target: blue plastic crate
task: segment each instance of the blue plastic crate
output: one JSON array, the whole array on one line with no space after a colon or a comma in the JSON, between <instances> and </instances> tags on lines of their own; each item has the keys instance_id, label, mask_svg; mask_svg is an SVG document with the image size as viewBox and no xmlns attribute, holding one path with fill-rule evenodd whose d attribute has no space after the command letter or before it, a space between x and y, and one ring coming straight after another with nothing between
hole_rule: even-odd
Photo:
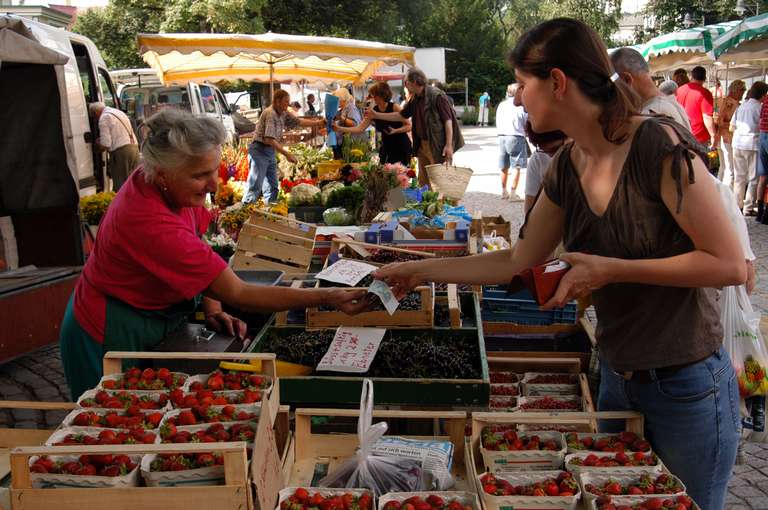
<instances>
[{"instance_id":1,"label":"blue plastic crate","mask_svg":"<svg viewBox=\"0 0 768 510\"><path fill-rule=\"evenodd\" d=\"M565 307L548 310L541 310L538 304L527 289L508 295L507 294L506 286L483 286L483 299L481 308L482 320L488 322L500 322L530 325L575 324L578 318L577 305L575 301L568 303Z\"/></svg>"}]
</instances>

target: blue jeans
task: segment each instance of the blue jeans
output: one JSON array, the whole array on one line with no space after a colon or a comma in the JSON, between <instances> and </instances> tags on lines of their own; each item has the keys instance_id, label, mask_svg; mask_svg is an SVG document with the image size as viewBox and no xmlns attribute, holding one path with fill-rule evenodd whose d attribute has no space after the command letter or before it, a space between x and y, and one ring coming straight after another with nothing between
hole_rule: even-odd
<instances>
[{"instance_id":1,"label":"blue jeans","mask_svg":"<svg viewBox=\"0 0 768 510\"><path fill-rule=\"evenodd\" d=\"M760 132L759 139L757 161L757 176L768 176L768 132ZM758 197L758 200L762 199L762 197Z\"/></svg>"},{"instance_id":2,"label":"blue jeans","mask_svg":"<svg viewBox=\"0 0 768 510\"><path fill-rule=\"evenodd\" d=\"M498 140L500 152L499 157L499 169L516 167L523 168L527 168L527 160L529 156L527 142L525 136L513 135L498 135Z\"/></svg>"},{"instance_id":3,"label":"blue jeans","mask_svg":"<svg viewBox=\"0 0 768 510\"><path fill-rule=\"evenodd\" d=\"M255 202L262 194L266 202L273 202L277 201L278 194L277 163L274 149L270 146L254 141L248 148L248 152L250 157L249 166L249 172L247 182L247 189L242 201L245 203L250 203Z\"/></svg>"},{"instance_id":4,"label":"blue jeans","mask_svg":"<svg viewBox=\"0 0 768 510\"><path fill-rule=\"evenodd\" d=\"M706 359L684 368L660 380L652 369L650 383L643 383L632 380L627 381L601 361L601 378L598 407L601 411L618 410L634 410L645 414L645 436L669 470L683 481L689 494L703 510L719 510L724 508L728 481L733 471L740 434L739 396L737 380L727 352L723 348ZM601 421L600 428L602 432L615 432L623 429L623 423Z\"/></svg>"}]
</instances>

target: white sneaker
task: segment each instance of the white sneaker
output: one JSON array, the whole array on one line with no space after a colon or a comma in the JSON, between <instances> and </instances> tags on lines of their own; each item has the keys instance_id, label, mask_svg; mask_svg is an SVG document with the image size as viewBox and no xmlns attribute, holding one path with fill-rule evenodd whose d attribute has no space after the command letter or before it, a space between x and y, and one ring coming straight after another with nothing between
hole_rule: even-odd
<instances>
[{"instance_id":1,"label":"white sneaker","mask_svg":"<svg viewBox=\"0 0 768 510\"><path fill-rule=\"evenodd\" d=\"M510 195L509 194L509 193L505 188L502 192L501 198L504 199L508 199Z\"/></svg>"}]
</instances>

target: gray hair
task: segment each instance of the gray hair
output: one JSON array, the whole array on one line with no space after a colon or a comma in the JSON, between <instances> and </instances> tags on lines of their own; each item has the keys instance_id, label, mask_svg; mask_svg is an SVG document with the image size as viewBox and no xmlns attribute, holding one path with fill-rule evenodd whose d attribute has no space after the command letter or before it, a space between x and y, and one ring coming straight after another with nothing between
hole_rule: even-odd
<instances>
[{"instance_id":1,"label":"gray hair","mask_svg":"<svg viewBox=\"0 0 768 510\"><path fill-rule=\"evenodd\" d=\"M615 71L618 73L623 73L627 72L634 75L638 75L649 72L649 67L647 62L643 57L641 53L634 49L629 47L624 47L616 50L611 53L610 58Z\"/></svg>"},{"instance_id":2,"label":"gray hair","mask_svg":"<svg viewBox=\"0 0 768 510\"><path fill-rule=\"evenodd\" d=\"M141 148L141 152L144 163L144 170L147 181L152 182L155 178L157 169L161 168L173 171L177 170L204 155L217 148L226 141L227 133L220 122L212 118L204 116L199 116L177 109L165 109L149 118L144 125L147 131Z\"/></svg>"},{"instance_id":3,"label":"gray hair","mask_svg":"<svg viewBox=\"0 0 768 510\"><path fill-rule=\"evenodd\" d=\"M91 115L95 115L105 109L105 104L101 102L93 102L89 104L88 108Z\"/></svg>"},{"instance_id":4,"label":"gray hair","mask_svg":"<svg viewBox=\"0 0 768 510\"><path fill-rule=\"evenodd\" d=\"M415 84L421 86L426 86L427 82L427 78L424 72L420 69L416 67L412 67L407 71L405 75L404 80Z\"/></svg>"},{"instance_id":5,"label":"gray hair","mask_svg":"<svg viewBox=\"0 0 768 510\"><path fill-rule=\"evenodd\" d=\"M659 85L659 90L665 95L670 96L675 94L679 85L673 80L666 80Z\"/></svg>"},{"instance_id":6,"label":"gray hair","mask_svg":"<svg viewBox=\"0 0 768 510\"><path fill-rule=\"evenodd\" d=\"M508 85L506 93L507 97L514 97L518 89L519 85L518 83L513 83L509 85Z\"/></svg>"}]
</instances>

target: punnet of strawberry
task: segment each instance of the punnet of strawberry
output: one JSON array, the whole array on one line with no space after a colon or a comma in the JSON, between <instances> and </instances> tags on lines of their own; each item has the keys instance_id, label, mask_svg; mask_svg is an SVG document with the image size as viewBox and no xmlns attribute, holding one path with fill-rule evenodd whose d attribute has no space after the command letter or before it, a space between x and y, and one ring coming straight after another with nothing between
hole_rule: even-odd
<instances>
[{"instance_id":1,"label":"punnet of strawberry","mask_svg":"<svg viewBox=\"0 0 768 510\"><path fill-rule=\"evenodd\" d=\"M172 404L175 408L192 408L196 406L207 405L211 405L246 404L257 403L262 400L262 392L248 389L214 393L214 390L201 390L194 392L186 393L179 388L170 392L169 397Z\"/></svg>"},{"instance_id":2,"label":"punnet of strawberry","mask_svg":"<svg viewBox=\"0 0 768 510\"><path fill-rule=\"evenodd\" d=\"M92 427L98 427L116 429L145 429L149 430L156 429L159 425L165 413L158 411L145 411L134 405L124 411L82 411L75 415L72 420L71 424L75 426Z\"/></svg>"},{"instance_id":3,"label":"punnet of strawberry","mask_svg":"<svg viewBox=\"0 0 768 510\"><path fill-rule=\"evenodd\" d=\"M382 510L474 510L472 506L463 504L459 499L447 499L437 494L431 494L425 497L416 495L400 501L392 500L385 503Z\"/></svg>"},{"instance_id":4,"label":"punnet of strawberry","mask_svg":"<svg viewBox=\"0 0 768 510\"><path fill-rule=\"evenodd\" d=\"M54 446L81 445L111 445L134 444L151 444L155 442L157 436L154 432L146 431L140 428L123 431L117 431L109 429L102 430L97 434L93 434L78 432L69 433L52 445Z\"/></svg>"},{"instance_id":5,"label":"punnet of strawberry","mask_svg":"<svg viewBox=\"0 0 768 510\"><path fill-rule=\"evenodd\" d=\"M678 495L668 498L650 498L643 501L638 501L615 503L610 496L604 496L597 499L595 507L599 510L659 510L663 509L682 510L689 510L695 508L692 499L686 495Z\"/></svg>"},{"instance_id":6,"label":"punnet of strawberry","mask_svg":"<svg viewBox=\"0 0 768 510\"><path fill-rule=\"evenodd\" d=\"M41 474L47 473L52 474L62 474L84 476L99 476L114 477L126 475L134 470L137 466L128 455L119 455L103 454L101 455L82 455L76 460L57 460L48 456L41 456L34 460L30 467L30 472Z\"/></svg>"},{"instance_id":7,"label":"punnet of strawberry","mask_svg":"<svg viewBox=\"0 0 768 510\"><path fill-rule=\"evenodd\" d=\"M646 466L654 466L658 465L658 457L654 454L647 454L640 452L636 452L629 454L623 452L619 452L614 455L599 455L591 454L584 457L575 457L569 460L569 465L592 467L623 467Z\"/></svg>"},{"instance_id":8,"label":"punnet of strawberry","mask_svg":"<svg viewBox=\"0 0 768 510\"><path fill-rule=\"evenodd\" d=\"M304 488L297 488L292 495L287 498L280 503L280 510L372 510L372 506L373 500L371 495L367 492L360 495L349 493L330 495L323 495L322 493L310 491Z\"/></svg>"},{"instance_id":9,"label":"punnet of strawberry","mask_svg":"<svg viewBox=\"0 0 768 510\"><path fill-rule=\"evenodd\" d=\"M502 496L569 497L574 496L579 493L579 487L577 482L569 472L560 472L557 477L548 477L541 480L523 485L514 485L508 481L488 473L482 475L480 479L485 493L494 496Z\"/></svg>"},{"instance_id":10,"label":"punnet of strawberry","mask_svg":"<svg viewBox=\"0 0 768 510\"><path fill-rule=\"evenodd\" d=\"M202 452L194 454L158 454L156 458L150 463L150 472L156 472L179 471L194 469L205 468L214 466L223 465L223 456L220 454L215 454L208 452Z\"/></svg>"},{"instance_id":11,"label":"punnet of strawberry","mask_svg":"<svg viewBox=\"0 0 768 510\"><path fill-rule=\"evenodd\" d=\"M159 428L163 443L193 443L241 441L249 443L253 442L255 433L251 423L236 423L229 426L228 427L221 423L215 423L206 429L193 432L185 430L178 430L176 426L170 423L165 423Z\"/></svg>"},{"instance_id":12,"label":"punnet of strawberry","mask_svg":"<svg viewBox=\"0 0 768 510\"><path fill-rule=\"evenodd\" d=\"M207 389L214 391L239 390L245 389L258 390L262 390L268 388L271 382L269 377L249 372L229 371L216 370L208 376L205 382L195 381L190 386L190 390L194 392Z\"/></svg>"},{"instance_id":13,"label":"punnet of strawberry","mask_svg":"<svg viewBox=\"0 0 768 510\"><path fill-rule=\"evenodd\" d=\"M683 486L673 477L663 472L662 474L655 476L648 474L642 474L633 483L622 483L616 480L610 479L599 485L586 483L584 487L587 492L600 496L609 495L628 495L633 496L659 494L676 494L684 492Z\"/></svg>"},{"instance_id":14,"label":"punnet of strawberry","mask_svg":"<svg viewBox=\"0 0 768 510\"><path fill-rule=\"evenodd\" d=\"M541 436L534 433L530 434L519 434L513 427L509 426L499 428L498 426L485 426L481 434L483 448L494 451L540 450L557 451L561 450L562 446L559 441L550 438L542 439Z\"/></svg>"},{"instance_id":15,"label":"punnet of strawberry","mask_svg":"<svg viewBox=\"0 0 768 510\"><path fill-rule=\"evenodd\" d=\"M530 398L520 405L520 409L534 409L557 410L579 410L581 407L578 400L572 399L560 398L548 396L537 398Z\"/></svg>"},{"instance_id":16,"label":"punnet of strawberry","mask_svg":"<svg viewBox=\"0 0 768 510\"><path fill-rule=\"evenodd\" d=\"M577 376L573 374L533 374L524 382L531 384L576 384L578 381Z\"/></svg>"},{"instance_id":17,"label":"punnet of strawberry","mask_svg":"<svg viewBox=\"0 0 768 510\"><path fill-rule=\"evenodd\" d=\"M134 367L125 372L119 377L115 379L109 378L103 380L101 385L103 389L111 390L122 389L152 391L172 390L181 386L185 383L187 376L183 374L172 372L166 368L155 369L149 368L142 370L138 368Z\"/></svg>"},{"instance_id":18,"label":"punnet of strawberry","mask_svg":"<svg viewBox=\"0 0 768 510\"><path fill-rule=\"evenodd\" d=\"M578 433L570 433L566 434L566 441L569 448L576 450L580 450L610 452L629 451L636 452L648 452L652 449L650 443L632 432L625 431L617 434L612 434L596 438L589 436L585 436L579 437Z\"/></svg>"},{"instance_id":19,"label":"punnet of strawberry","mask_svg":"<svg viewBox=\"0 0 768 510\"><path fill-rule=\"evenodd\" d=\"M519 389L517 385L513 384L491 384L491 395L510 396L519 396Z\"/></svg>"},{"instance_id":20,"label":"punnet of strawberry","mask_svg":"<svg viewBox=\"0 0 768 510\"><path fill-rule=\"evenodd\" d=\"M239 408L234 405L228 404L224 406L213 406L201 405L195 406L190 409L182 409L176 414L168 417L165 423L169 423L178 426L186 426L209 423L240 421L254 420L258 417L257 413Z\"/></svg>"},{"instance_id":21,"label":"punnet of strawberry","mask_svg":"<svg viewBox=\"0 0 768 510\"><path fill-rule=\"evenodd\" d=\"M519 377L517 374L510 372L492 372L489 374L490 378L490 383L494 384L501 383L515 383L519 381Z\"/></svg>"},{"instance_id":22,"label":"punnet of strawberry","mask_svg":"<svg viewBox=\"0 0 768 510\"><path fill-rule=\"evenodd\" d=\"M148 394L138 396L128 391L114 391L98 390L93 397L83 398L78 403L79 407L90 408L127 409L133 406L137 406L141 409L156 410L164 408L168 401L168 395L161 393L156 395Z\"/></svg>"}]
</instances>

